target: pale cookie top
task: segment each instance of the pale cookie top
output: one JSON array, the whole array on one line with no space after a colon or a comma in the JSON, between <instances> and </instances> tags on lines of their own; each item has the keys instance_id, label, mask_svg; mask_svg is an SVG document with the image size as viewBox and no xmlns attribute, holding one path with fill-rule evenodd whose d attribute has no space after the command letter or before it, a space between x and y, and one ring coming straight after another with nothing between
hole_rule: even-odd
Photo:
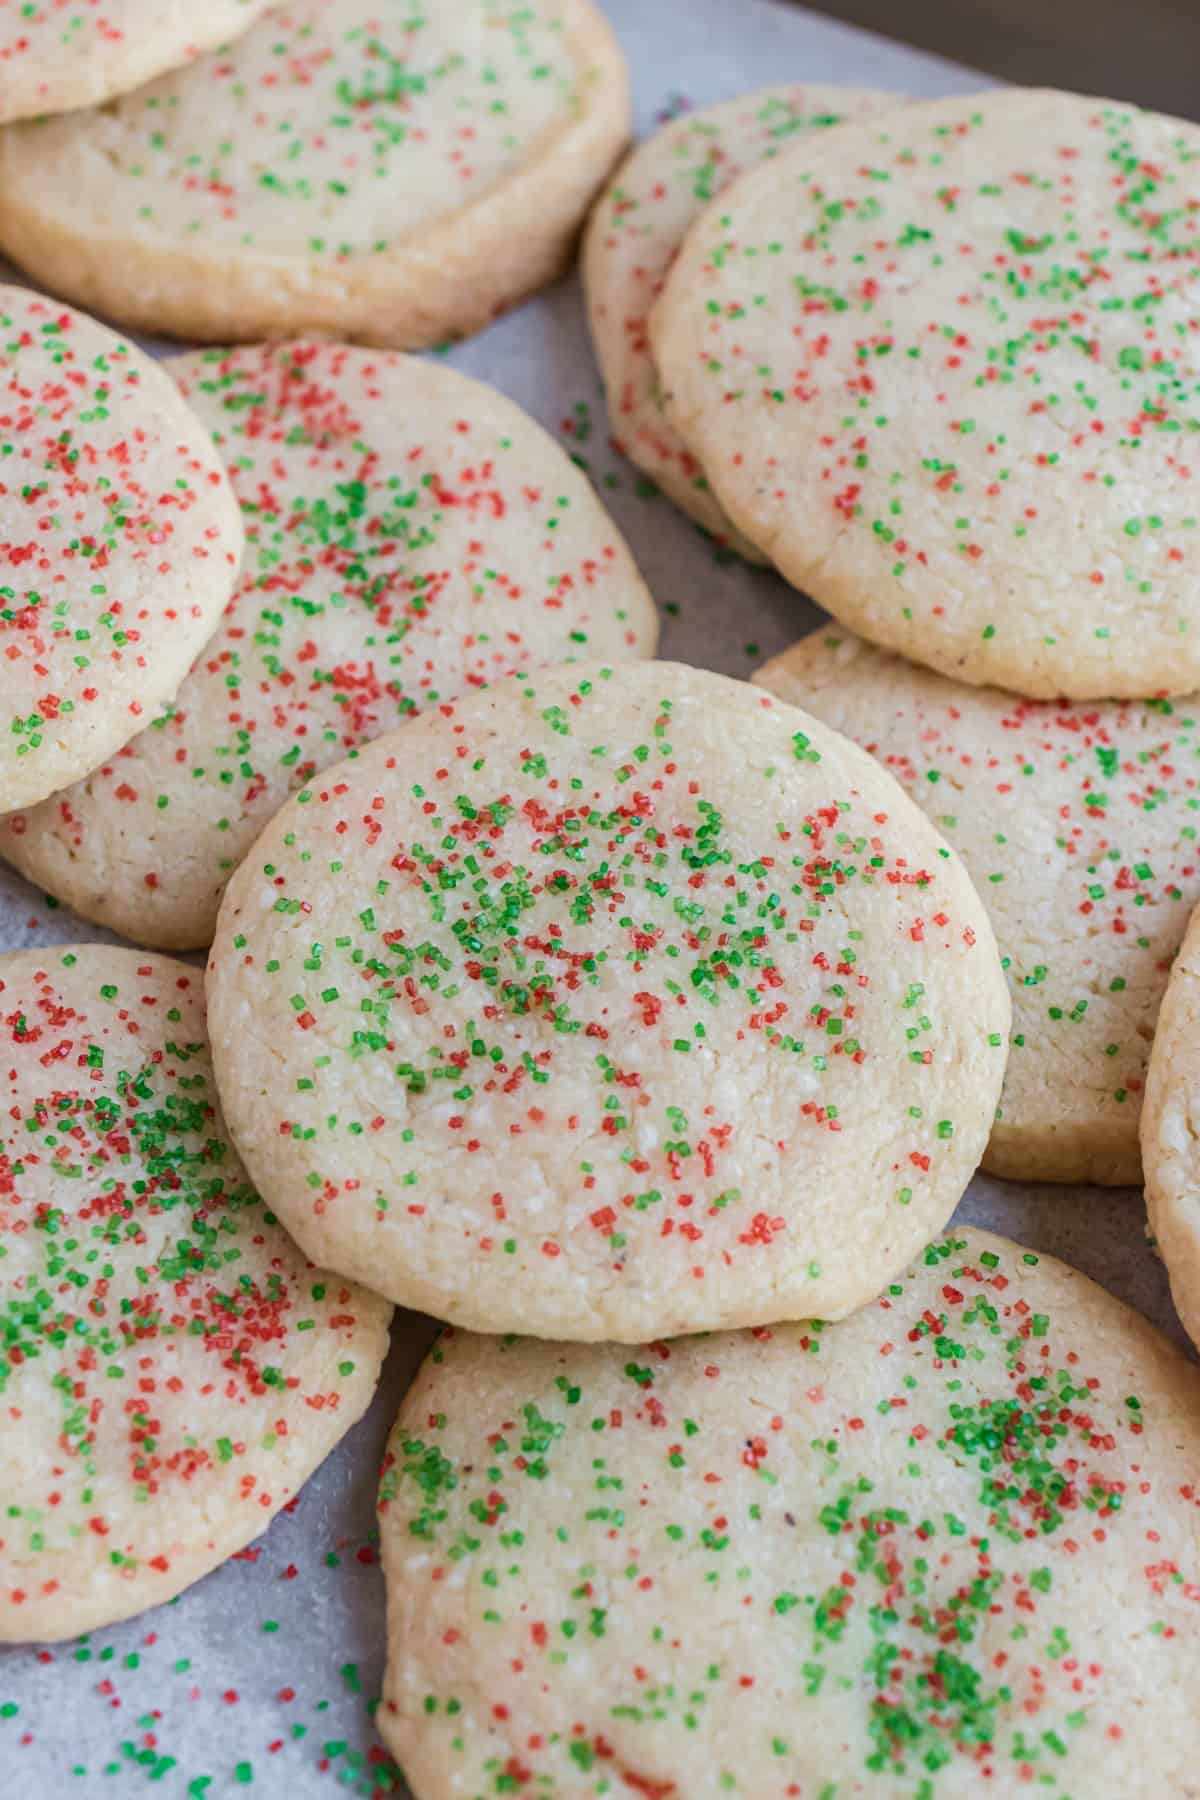
<instances>
[{"instance_id":1,"label":"pale cookie top","mask_svg":"<svg viewBox=\"0 0 1200 1800\"><path fill-rule=\"evenodd\" d=\"M1200 127L1081 96L1011 90L925 104L809 139L748 176L693 227L654 314L654 348L671 414L736 525L770 554L785 575L854 630L948 674L1034 696L1180 693L1200 686L1200 467L1192 450L1200 401L1194 317L1200 293Z\"/></svg>"},{"instance_id":2,"label":"pale cookie top","mask_svg":"<svg viewBox=\"0 0 1200 1800\"><path fill-rule=\"evenodd\" d=\"M193 0L0 0L0 123L100 103L193 58L202 51L236 36L264 11L271 0L206 0L198 7Z\"/></svg>"},{"instance_id":3,"label":"pale cookie top","mask_svg":"<svg viewBox=\"0 0 1200 1800\"><path fill-rule=\"evenodd\" d=\"M649 314L683 238L696 218L738 175L792 145L798 136L895 106L900 97L845 87L793 83L760 90L674 119L630 153L593 211L584 247L583 272L592 334L606 389L616 445L719 541L733 540L742 552L756 558L760 554L736 534L711 492L703 469L666 418L649 341Z\"/></svg>"},{"instance_id":4,"label":"pale cookie top","mask_svg":"<svg viewBox=\"0 0 1200 1800\"><path fill-rule=\"evenodd\" d=\"M984 1147L1002 1077L1010 1009L987 916L957 860L890 778L849 742L744 683L672 664L634 663L521 676L423 716L307 785L271 823L229 886L210 962L209 993L216 1065L235 1137L263 1191L307 1252L429 1312L475 1328L623 1340L858 1306L949 1216Z\"/></svg>"},{"instance_id":5,"label":"pale cookie top","mask_svg":"<svg viewBox=\"0 0 1200 1800\"><path fill-rule=\"evenodd\" d=\"M467 1794L644 1795L663 1800L777 1800L842 1795L881 1800L959 1800L1191 1794L1195 1788L1195 1691L1200 1678L1200 1559L1197 1549L1200 1395L1195 1370L1145 1321L1071 1268L984 1232L955 1232L934 1244L874 1303L839 1325L805 1324L630 1350L444 1335L403 1404L384 1465L379 1511L389 1602L389 1660L378 1724L424 1800Z\"/></svg>"},{"instance_id":6,"label":"pale cookie top","mask_svg":"<svg viewBox=\"0 0 1200 1800\"><path fill-rule=\"evenodd\" d=\"M352 748L414 714L516 669L571 659L652 654L658 630L654 606L623 541L589 484L560 449L514 402L438 364L392 354L310 344L199 353L167 365L224 454L245 519L247 542L240 587L214 638L163 715L92 777L35 809L0 822L0 851L33 879L89 916L138 939L180 949L209 943L224 883L288 793Z\"/></svg>"},{"instance_id":7,"label":"pale cookie top","mask_svg":"<svg viewBox=\"0 0 1200 1800\"><path fill-rule=\"evenodd\" d=\"M388 1305L308 1265L256 1194L225 1135L205 1033L201 976L190 966L137 951L85 945L45 947L0 958L2 1138L0 1149L0 1396L4 1409L4 1454L0 1482L0 1641L69 1637L165 1601L256 1536L367 1406L386 1346Z\"/></svg>"},{"instance_id":8,"label":"pale cookie top","mask_svg":"<svg viewBox=\"0 0 1200 1800\"><path fill-rule=\"evenodd\" d=\"M233 586L243 539L237 504L211 440L165 374L135 348L83 314L27 290L2 286L0 293L0 811L36 802L92 769L138 731L159 704L175 693L192 659L210 637Z\"/></svg>"},{"instance_id":9,"label":"pale cookie top","mask_svg":"<svg viewBox=\"0 0 1200 1800\"><path fill-rule=\"evenodd\" d=\"M549 155L580 111L582 70L575 51L597 24L588 0L540 0L517 6L498 0L297 0L270 13L228 49L127 96L104 111L53 120L7 138L6 177L40 169L59 197L109 231L128 229L194 246L323 262L378 256L500 187L534 157Z\"/></svg>"},{"instance_id":10,"label":"pale cookie top","mask_svg":"<svg viewBox=\"0 0 1200 1800\"><path fill-rule=\"evenodd\" d=\"M1172 1296L1182 1321L1195 1342L1200 1343L1200 1043L1200 913L1194 913L1172 969L1158 1017L1148 1069L1141 1135L1150 1230L1169 1271Z\"/></svg>"},{"instance_id":11,"label":"pale cookie top","mask_svg":"<svg viewBox=\"0 0 1200 1800\"><path fill-rule=\"evenodd\" d=\"M983 1166L1016 1179L1133 1183L1139 1181L1138 1121L1150 1042L1167 974L1200 888L1200 699L1076 705L1022 701L995 689L969 689L840 633L817 631L765 666L754 679L782 699L806 708L871 751L920 805L960 854L992 918L1013 997L1013 1035L1001 1108Z\"/></svg>"}]
</instances>

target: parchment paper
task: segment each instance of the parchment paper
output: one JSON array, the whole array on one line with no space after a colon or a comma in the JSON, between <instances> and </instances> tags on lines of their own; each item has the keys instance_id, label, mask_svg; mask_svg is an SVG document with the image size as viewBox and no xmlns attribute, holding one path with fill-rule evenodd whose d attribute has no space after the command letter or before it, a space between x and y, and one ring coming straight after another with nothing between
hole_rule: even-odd
<instances>
[{"instance_id":1,"label":"parchment paper","mask_svg":"<svg viewBox=\"0 0 1200 1800\"><path fill-rule=\"evenodd\" d=\"M173 1603L119 1627L49 1649L0 1649L0 1800L59 1800L59 1796L191 1796L193 1800L302 1800L323 1794L399 1795L405 1788L371 1728L382 1673L384 1598L372 1531L376 1471L385 1433L432 1328L407 1316L399 1320L384 1382L368 1415L256 1544ZM715 553L694 527L611 450L577 282L573 276L449 355L452 364L503 389L558 435L589 470L627 537L664 613L663 655L742 676L819 620L820 614L776 577ZM986 77L794 9L747 0L603 0L632 65L640 135L677 110L781 80L837 81L932 96L987 86ZM1066 1258L1141 1309L1183 1343L1160 1266L1146 1244L1140 1192L1020 1187L978 1178L959 1215ZM56 941L104 938L0 867L0 950Z\"/></svg>"}]
</instances>

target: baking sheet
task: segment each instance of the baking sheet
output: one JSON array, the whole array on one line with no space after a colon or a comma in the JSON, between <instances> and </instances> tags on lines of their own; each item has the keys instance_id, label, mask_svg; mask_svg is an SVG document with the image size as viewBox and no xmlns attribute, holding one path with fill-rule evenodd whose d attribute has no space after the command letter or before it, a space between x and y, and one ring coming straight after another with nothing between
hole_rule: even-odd
<instances>
[{"instance_id":1,"label":"baking sheet","mask_svg":"<svg viewBox=\"0 0 1200 1800\"><path fill-rule=\"evenodd\" d=\"M157 1794L196 1800L303 1800L323 1794L402 1795L403 1781L380 1747L371 1722L383 1665L383 1587L372 1528L376 1471L387 1428L431 1330L422 1320L398 1319L384 1381L369 1414L256 1544L172 1603L127 1624L51 1649L0 1649L0 1800ZM577 282L574 276L448 356L452 364L505 390L554 432L588 469L625 533L665 615L661 654L742 676L818 621L820 614L776 577L715 552L692 525L611 450ZM751 0L602 0L632 64L639 134L678 111L780 80L838 81L931 96L987 86L986 77L788 7ZM1141 1192L1020 1187L978 1177L959 1215L1066 1258L1144 1311L1182 1343L1161 1268L1145 1243ZM0 867L0 948L104 937Z\"/></svg>"}]
</instances>

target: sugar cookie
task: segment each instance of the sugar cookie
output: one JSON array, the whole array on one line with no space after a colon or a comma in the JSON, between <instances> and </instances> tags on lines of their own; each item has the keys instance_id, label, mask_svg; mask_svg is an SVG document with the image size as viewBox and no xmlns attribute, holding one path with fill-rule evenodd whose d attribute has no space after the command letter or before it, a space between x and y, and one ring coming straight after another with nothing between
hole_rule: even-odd
<instances>
[{"instance_id":1,"label":"sugar cookie","mask_svg":"<svg viewBox=\"0 0 1200 1800\"><path fill-rule=\"evenodd\" d=\"M840 1315L867 1300L952 1212L985 1143L1001 1085L1010 1005L986 913L957 860L890 778L851 743L741 682L663 662L541 671L424 715L308 784L269 825L227 889L210 962L209 994L216 1067L234 1138L260 1188L308 1254L419 1308L475 1328L622 1341L804 1314Z\"/></svg>"},{"instance_id":2,"label":"sugar cookie","mask_svg":"<svg viewBox=\"0 0 1200 1800\"><path fill-rule=\"evenodd\" d=\"M1195 329L1200 288L1196 230L1200 126L1077 95L1010 89L926 103L810 138L745 177L692 227L655 311L651 335L668 410L732 520L796 584L854 631L953 677L1037 697L1140 696L1200 689L1200 480L1191 448L1200 395Z\"/></svg>"},{"instance_id":3,"label":"sugar cookie","mask_svg":"<svg viewBox=\"0 0 1200 1800\"><path fill-rule=\"evenodd\" d=\"M398 348L421 348L474 330L560 273L590 200L628 136L629 105L625 64L602 13L592 0L436 0L295 0L266 15L233 44L100 109L8 128L0 137L0 244L44 285L138 329L221 343L315 332Z\"/></svg>"},{"instance_id":4,"label":"sugar cookie","mask_svg":"<svg viewBox=\"0 0 1200 1800\"><path fill-rule=\"evenodd\" d=\"M1193 1793L1198 1731L1190 1698L1200 1681L1196 1469L1200 1451L1200 1393L1195 1370L1145 1321L1071 1268L986 1233L956 1231L934 1244L874 1303L838 1325L801 1324L630 1350L445 1334L401 1407L379 1489L390 1654L377 1722L420 1800L499 1792L772 1800L821 1793L934 1800Z\"/></svg>"},{"instance_id":5,"label":"sugar cookie","mask_svg":"<svg viewBox=\"0 0 1200 1800\"><path fill-rule=\"evenodd\" d=\"M1148 1068L1141 1134L1149 1224L1167 1267L1175 1306L1193 1341L1200 1345L1200 1180L1197 1149L1200 1078L1200 914L1193 916L1170 975L1158 1019Z\"/></svg>"},{"instance_id":6,"label":"sugar cookie","mask_svg":"<svg viewBox=\"0 0 1200 1800\"><path fill-rule=\"evenodd\" d=\"M390 1308L377 1297L308 1265L254 1191L225 1136L206 1042L200 973L170 959L99 945L45 947L0 957L0 1008L5 1036L3 1138L0 1154L0 1387L4 1408L0 1544L0 1642L71 1637L168 1600L258 1535L368 1405L386 1348Z\"/></svg>"},{"instance_id":7,"label":"sugar cookie","mask_svg":"<svg viewBox=\"0 0 1200 1800\"><path fill-rule=\"evenodd\" d=\"M1013 1036L999 1115L982 1163L986 1170L1014 1179L1122 1184L1141 1180L1138 1123L1149 1047L1170 964L1200 890L1195 820L1200 809L1200 699L1073 706L1021 701L998 690L967 688L837 631L812 633L761 669L754 679L783 700L804 707L875 754L958 851L988 909L1006 966L1013 1000Z\"/></svg>"},{"instance_id":8,"label":"sugar cookie","mask_svg":"<svg viewBox=\"0 0 1200 1800\"><path fill-rule=\"evenodd\" d=\"M174 696L192 660L208 640L232 591L243 541L239 508L211 440L162 369L106 328L54 300L14 287L0 287L0 759L0 812L35 803L91 770L132 737L161 704Z\"/></svg>"}]
</instances>

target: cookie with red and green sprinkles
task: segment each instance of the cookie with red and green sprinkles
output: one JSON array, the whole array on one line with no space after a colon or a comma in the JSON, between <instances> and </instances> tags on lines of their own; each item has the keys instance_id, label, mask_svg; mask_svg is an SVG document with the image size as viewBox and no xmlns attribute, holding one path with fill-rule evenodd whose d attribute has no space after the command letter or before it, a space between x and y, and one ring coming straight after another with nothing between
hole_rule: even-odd
<instances>
[{"instance_id":1,"label":"cookie with red and green sprinkles","mask_svg":"<svg viewBox=\"0 0 1200 1800\"><path fill-rule=\"evenodd\" d=\"M138 951L84 945L44 947L0 958L1 1076L5 1093L0 1176L0 1642L71 1637L168 1600L256 1537L363 1412L376 1386L391 1310L383 1300L308 1264L246 1178L223 1124L205 1029L202 977L193 967Z\"/></svg>"},{"instance_id":2,"label":"cookie with red and green sprinkles","mask_svg":"<svg viewBox=\"0 0 1200 1800\"><path fill-rule=\"evenodd\" d=\"M1141 1144L1145 1175L1145 1195L1150 1231L1166 1265L1175 1306L1193 1341L1200 1345L1200 1158L1197 1148L1200 1133L1200 909L1193 916L1172 969L1158 1017L1150 1056L1141 1126Z\"/></svg>"},{"instance_id":3,"label":"cookie with red and green sprinkles","mask_svg":"<svg viewBox=\"0 0 1200 1800\"><path fill-rule=\"evenodd\" d=\"M759 90L676 118L638 146L622 164L592 213L584 244L582 269L592 337L605 385L616 446L716 539L759 561L761 553L735 531L711 491L703 469L666 417L649 339L649 314L687 231L709 204L741 174L792 146L799 137L854 119L878 114L899 103L900 96L832 85L793 83Z\"/></svg>"},{"instance_id":4,"label":"cookie with red and green sprinkles","mask_svg":"<svg viewBox=\"0 0 1200 1800\"><path fill-rule=\"evenodd\" d=\"M729 517L784 573L851 630L958 679L1044 699L1189 693L1200 686L1200 466L1195 451L1200 372L1193 346L1200 307L1200 127L1114 103L1065 93L1008 90L918 105L806 138L715 201L691 230L652 317L652 341L670 419L700 462Z\"/></svg>"},{"instance_id":5,"label":"cookie with red and green sprinkles","mask_svg":"<svg viewBox=\"0 0 1200 1800\"><path fill-rule=\"evenodd\" d=\"M237 36L265 11L272 0L208 0L201 10L187 0L0 0L0 124L102 103L160 75Z\"/></svg>"},{"instance_id":6,"label":"cookie with red and green sprinkles","mask_svg":"<svg viewBox=\"0 0 1200 1800\"><path fill-rule=\"evenodd\" d=\"M309 343L196 353L167 365L226 460L245 523L247 543L240 584L217 632L173 699L136 739L79 783L35 808L0 818L0 853L73 909L140 942L177 950L209 944L224 884L288 794L360 744L416 714L515 670L564 660L650 656L657 640L656 612L627 547L585 477L531 418L499 392L434 362L341 346Z\"/></svg>"},{"instance_id":7,"label":"cookie with red and green sprinkles","mask_svg":"<svg viewBox=\"0 0 1200 1800\"><path fill-rule=\"evenodd\" d=\"M208 989L215 1062L232 1134L259 1188L310 1256L403 1302L470 1329L622 1341L850 1310L868 1300L951 1215L985 1144L1000 1090L1010 1017L1007 991L986 913L958 860L896 784L855 745L745 683L675 664L548 669L430 711L310 782L272 821L228 887L210 960Z\"/></svg>"},{"instance_id":8,"label":"cookie with red and green sprinkles","mask_svg":"<svg viewBox=\"0 0 1200 1800\"><path fill-rule=\"evenodd\" d=\"M56 301L16 287L0 287L0 812L36 803L84 775L131 739L176 692L194 658L210 637L234 587L243 540L238 504L209 434L159 367L113 332Z\"/></svg>"},{"instance_id":9,"label":"cookie with red and green sprinkles","mask_svg":"<svg viewBox=\"0 0 1200 1800\"><path fill-rule=\"evenodd\" d=\"M1003 1094L983 1167L1017 1180L1133 1184L1141 1181L1138 1133L1148 1054L1169 970L1200 892L1200 698L1076 705L1019 700L1001 690L966 687L838 631L813 632L759 670L753 679L782 700L806 709L874 754L958 851L991 917L1011 991L1014 1023Z\"/></svg>"},{"instance_id":10,"label":"cookie with red and green sprinkles","mask_svg":"<svg viewBox=\"0 0 1200 1800\"><path fill-rule=\"evenodd\" d=\"M569 261L584 214L630 134L629 84L620 48L595 0L295 0L264 15L234 42L104 107L10 127L0 134L0 245L44 285L138 329L219 343L318 333L401 349L423 348L474 331L557 276Z\"/></svg>"},{"instance_id":11,"label":"cookie with red and green sprinkles","mask_svg":"<svg viewBox=\"0 0 1200 1800\"><path fill-rule=\"evenodd\" d=\"M956 1230L927 1247L873 1304L839 1324L804 1323L630 1350L444 1334L402 1406L383 1467L378 1506L389 1601L389 1659L378 1723L419 1800L521 1793L582 1797L634 1793L662 1800L806 1800L823 1794L916 1800L1194 1793L1198 1731L1192 1697L1200 1680L1200 1558L1197 1547L1200 1394L1193 1367L1145 1320L1068 1266L985 1232Z\"/></svg>"}]
</instances>

